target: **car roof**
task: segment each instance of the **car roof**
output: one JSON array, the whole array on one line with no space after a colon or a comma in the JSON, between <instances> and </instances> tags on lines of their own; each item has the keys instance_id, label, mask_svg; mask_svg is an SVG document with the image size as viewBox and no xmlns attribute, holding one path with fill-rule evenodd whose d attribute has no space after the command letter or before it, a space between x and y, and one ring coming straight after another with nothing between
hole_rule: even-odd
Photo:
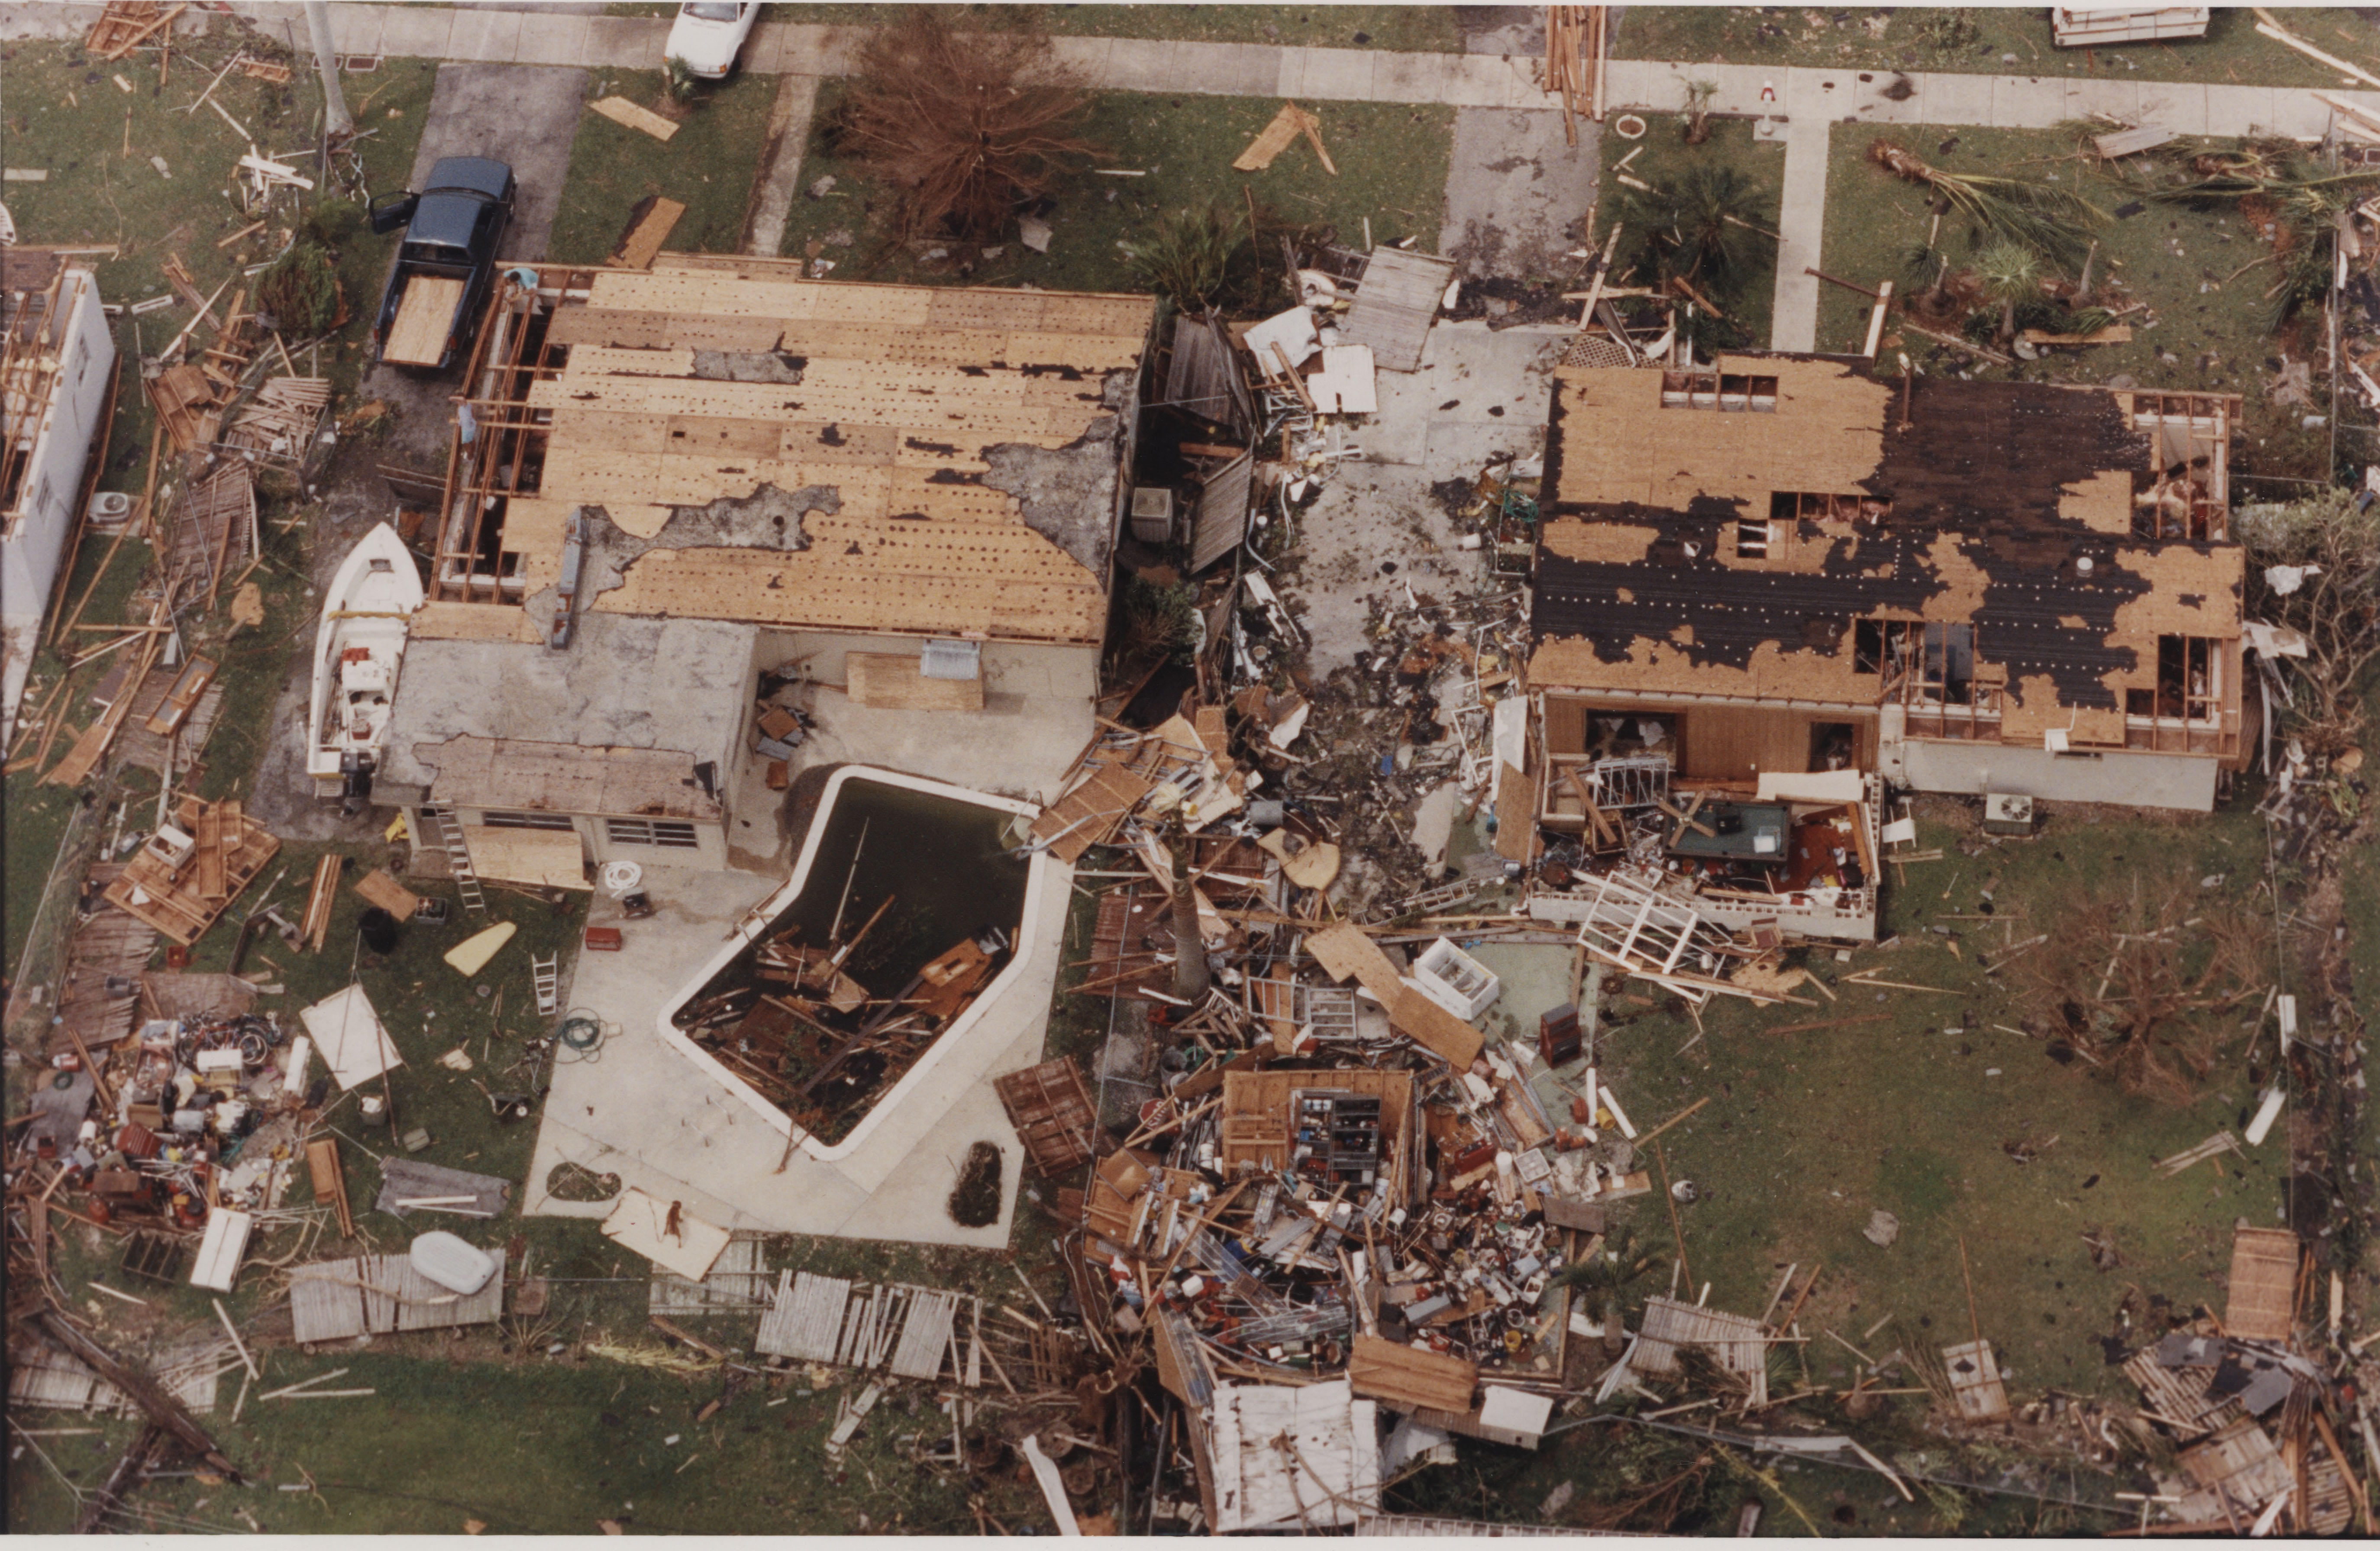
<instances>
[{"instance_id":1,"label":"car roof","mask_svg":"<svg viewBox=\"0 0 2380 1551\"><path fill-rule=\"evenodd\" d=\"M416 243L431 243L468 248L477 219L489 204L479 199L461 196L450 189L426 194L419 200L406 234L407 240Z\"/></svg>"},{"instance_id":2,"label":"car roof","mask_svg":"<svg viewBox=\"0 0 2380 1551\"><path fill-rule=\"evenodd\" d=\"M512 171L506 164L491 159L473 157L451 157L441 159L431 169L425 191L464 190L501 199L512 178Z\"/></svg>"}]
</instances>

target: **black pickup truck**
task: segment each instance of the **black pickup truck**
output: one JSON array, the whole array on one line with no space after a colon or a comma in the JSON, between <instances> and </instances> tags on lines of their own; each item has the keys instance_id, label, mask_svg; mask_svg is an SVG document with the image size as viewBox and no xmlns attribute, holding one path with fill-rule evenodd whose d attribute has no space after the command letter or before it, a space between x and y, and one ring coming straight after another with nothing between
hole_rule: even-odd
<instances>
[{"instance_id":1,"label":"black pickup truck","mask_svg":"<svg viewBox=\"0 0 2380 1551\"><path fill-rule=\"evenodd\" d=\"M372 232L382 236L404 226L404 234L373 331L374 359L395 365L446 370L463 350L487 299L501 245L513 212L516 185L511 167L501 162L473 156L441 159L432 168L426 190L383 196L373 200L370 212Z\"/></svg>"}]
</instances>

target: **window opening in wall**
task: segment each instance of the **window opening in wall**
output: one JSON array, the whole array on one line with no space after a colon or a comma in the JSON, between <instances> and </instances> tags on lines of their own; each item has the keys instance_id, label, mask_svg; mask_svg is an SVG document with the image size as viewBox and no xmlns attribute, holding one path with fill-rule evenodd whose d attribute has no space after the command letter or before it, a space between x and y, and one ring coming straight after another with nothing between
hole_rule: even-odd
<instances>
[{"instance_id":1,"label":"window opening in wall","mask_svg":"<svg viewBox=\"0 0 2380 1551\"><path fill-rule=\"evenodd\" d=\"M1866 619L1853 622L1853 671L1884 677L1878 699L1895 701L1909 708L1908 733L1914 736L1997 739L2002 682L1978 669L1973 625L1964 624Z\"/></svg>"},{"instance_id":2,"label":"window opening in wall","mask_svg":"<svg viewBox=\"0 0 2380 1551\"><path fill-rule=\"evenodd\" d=\"M1812 722L1810 726L1810 745L1807 767L1811 771L1829 771L1855 768L1857 748L1857 728L1849 722Z\"/></svg>"},{"instance_id":3,"label":"window opening in wall","mask_svg":"<svg viewBox=\"0 0 2380 1551\"><path fill-rule=\"evenodd\" d=\"M689 822L656 820L609 818L605 820L607 838L611 843L685 849L698 849L699 842L695 825Z\"/></svg>"},{"instance_id":4,"label":"window opening in wall","mask_svg":"<svg viewBox=\"0 0 2380 1551\"><path fill-rule=\"evenodd\" d=\"M1765 559L1768 553L1770 527L1767 521L1745 518L1737 520L1735 535L1735 554L1740 559Z\"/></svg>"},{"instance_id":5,"label":"window opening in wall","mask_svg":"<svg viewBox=\"0 0 2380 1551\"><path fill-rule=\"evenodd\" d=\"M1791 523L1804 519L1831 525L1878 525L1891 515L1892 503L1888 498L1861 493L1836 493L1796 491L1772 492L1770 511L1771 523Z\"/></svg>"},{"instance_id":6,"label":"window opening in wall","mask_svg":"<svg viewBox=\"0 0 2380 1551\"><path fill-rule=\"evenodd\" d=\"M1631 712L1614 714L1597 712L1588 718L1588 745L1585 752L1590 760L1659 755L1677 760L1677 719L1674 714Z\"/></svg>"},{"instance_id":7,"label":"window opening in wall","mask_svg":"<svg viewBox=\"0 0 2380 1551\"><path fill-rule=\"evenodd\" d=\"M2224 698L2222 643L2209 638L2159 636L2155 688L2128 689L2126 709L2130 717L2149 721L2214 725L2220 721Z\"/></svg>"},{"instance_id":8,"label":"window opening in wall","mask_svg":"<svg viewBox=\"0 0 2380 1551\"><path fill-rule=\"evenodd\" d=\"M1696 371L1663 373L1662 406L1772 413L1777 409L1779 382L1778 377Z\"/></svg>"},{"instance_id":9,"label":"window opening in wall","mask_svg":"<svg viewBox=\"0 0 2380 1551\"><path fill-rule=\"evenodd\" d=\"M2228 465L2231 406L2227 399L2216 395L2140 394L2133 394L2133 429L2149 433L2149 467L2134 472L2132 529L2137 537L2195 541L2222 541L2228 539Z\"/></svg>"},{"instance_id":10,"label":"window opening in wall","mask_svg":"<svg viewBox=\"0 0 2380 1551\"><path fill-rule=\"evenodd\" d=\"M550 830L570 830L576 828L575 822L568 815L547 813L488 811L482 814L480 820L482 826L490 828Z\"/></svg>"}]
</instances>

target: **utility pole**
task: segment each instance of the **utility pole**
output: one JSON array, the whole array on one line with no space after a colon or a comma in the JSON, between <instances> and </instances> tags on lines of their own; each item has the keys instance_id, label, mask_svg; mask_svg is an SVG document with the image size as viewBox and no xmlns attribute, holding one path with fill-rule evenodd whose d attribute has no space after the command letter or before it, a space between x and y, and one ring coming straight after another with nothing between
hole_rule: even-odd
<instances>
[{"instance_id":1,"label":"utility pole","mask_svg":"<svg viewBox=\"0 0 2380 1551\"><path fill-rule=\"evenodd\" d=\"M324 97L324 134L333 142L343 141L352 136L356 127L344 100L326 0L306 0L305 10Z\"/></svg>"}]
</instances>

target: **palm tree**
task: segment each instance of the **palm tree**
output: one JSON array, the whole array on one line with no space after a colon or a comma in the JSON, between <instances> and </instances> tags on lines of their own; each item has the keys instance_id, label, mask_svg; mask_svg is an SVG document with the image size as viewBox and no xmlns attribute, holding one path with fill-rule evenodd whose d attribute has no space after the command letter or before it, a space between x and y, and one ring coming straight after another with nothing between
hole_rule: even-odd
<instances>
[{"instance_id":1,"label":"palm tree","mask_svg":"<svg viewBox=\"0 0 2380 1551\"><path fill-rule=\"evenodd\" d=\"M2080 260L2087 241L2081 228L2103 219L2102 212L2073 191L2020 179L1949 172L1932 166L1914 154L1881 138L1870 143L1869 159L1907 180L1927 185L1968 219L1978 240L2010 238L2059 263Z\"/></svg>"},{"instance_id":2,"label":"palm tree","mask_svg":"<svg viewBox=\"0 0 2380 1551\"><path fill-rule=\"evenodd\" d=\"M2017 335L2016 309L2021 302L2039 297L2043 266L2037 253L2015 241L2001 239L1986 247L1975 257L1974 271L1985 298L2001 306L2001 320L1994 342L2003 347Z\"/></svg>"},{"instance_id":3,"label":"palm tree","mask_svg":"<svg viewBox=\"0 0 2380 1551\"><path fill-rule=\"evenodd\" d=\"M1620 1294L1649 1269L1659 1257L1651 1254L1640 1254L1632 1230L1619 1227L1607 1238L1602 1250L1563 1268L1556 1277L1556 1283L1599 1295L1595 1301L1599 1310L1607 1351L1617 1351L1621 1345Z\"/></svg>"},{"instance_id":4,"label":"palm tree","mask_svg":"<svg viewBox=\"0 0 2380 1551\"><path fill-rule=\"evenodd\" d=\"M1697 162L1688 166L1670 188L1628 191L1626 224L1645 234L1646 251L1658 272L1681 276L1705 291L1722 294L1730 291L1759 266L1761 227L1755 223L1774 218L1766 211L1767 187L1729 164Z\"/></svg>"},{"instance_id":5,"label":"palm tree","mask_svg":"<svg viewBox=\"0 0 2380 1551\"><path fill-rule=\"evenodd\" d=\"M2370 196L2380 184L2380 168L2332 175L2301 159L2276 168L2269 160L2225 164L2202 156L2194 165L2204 175L2196 183L2155 194L2154 198L2201 211L2257 196L2277 210L2280 231L2276 244L2283 276L2266 295L2276 301L2276 321L2304 307L2321 305L2334 276L2336 241L2339 216Z\"/></svg>"},{"instance_id":6,"label":"palm tree","mask_svg":"<svg viewBox=\"0 0 2380 1551\"><path fill-rule=\"evenodd\" d=\"M1718 87L1715 81L1697 79L1684 82L1685 104L1688 120L1683 141L1689 145L1699 145L1706 142L1711 134L1710 105L1718 94Z\"/></svg>"}]
</instances>

